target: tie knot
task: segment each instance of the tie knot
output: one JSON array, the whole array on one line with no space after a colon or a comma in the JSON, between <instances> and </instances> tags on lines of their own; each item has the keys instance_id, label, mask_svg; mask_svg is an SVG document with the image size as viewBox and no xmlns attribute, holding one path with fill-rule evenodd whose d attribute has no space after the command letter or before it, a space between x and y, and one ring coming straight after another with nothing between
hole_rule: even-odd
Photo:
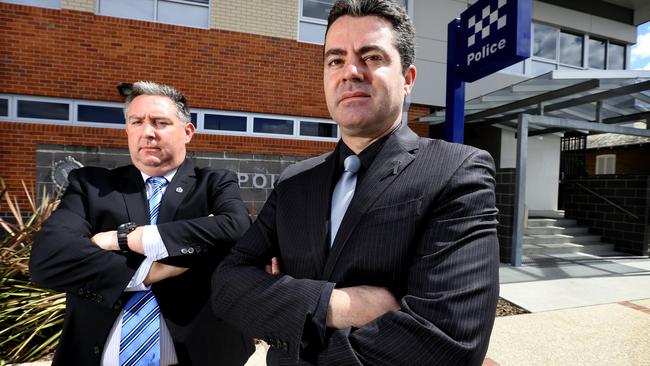
<instances>
[{"instance_id":1,"label":"tie knot","mask_svg":"<svg viewBox=\"0 0 650 366\"><path fill-rule=\"evenodd\" d=\"M147 179L147 181L151 186L153 188L158 188L163 187L168 183L166 178L164 177L151 177Z\"/></svg>"},{"instance_id":2,"label":"tie knot","mask_svg":"<svg viewBox=\"0 0 650 366\"><path fill-rule=\"evenodd\" d=\"M358 171L361 165L360 160L357 155L349 155L344 161L344 165L345 171L347 171L356 174Z\"/></svg>"}]
</instances>

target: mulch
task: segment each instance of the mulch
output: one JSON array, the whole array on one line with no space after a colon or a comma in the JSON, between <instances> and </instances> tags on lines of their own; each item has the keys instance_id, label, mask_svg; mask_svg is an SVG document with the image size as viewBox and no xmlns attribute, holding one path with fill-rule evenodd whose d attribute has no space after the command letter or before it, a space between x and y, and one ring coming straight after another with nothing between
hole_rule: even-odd
<instances>
[{"instance_id":1,"label":"mulch","mask_svg":"<svg viewBox=\"0 0 650 366\"><path fill-rule=\"evenodd\" d=\"M496 315L497 317L513 315L525 314L530 312L525 309L514 304L502 298L499 298L497 306Z\"/></svg>"}]
</instances>

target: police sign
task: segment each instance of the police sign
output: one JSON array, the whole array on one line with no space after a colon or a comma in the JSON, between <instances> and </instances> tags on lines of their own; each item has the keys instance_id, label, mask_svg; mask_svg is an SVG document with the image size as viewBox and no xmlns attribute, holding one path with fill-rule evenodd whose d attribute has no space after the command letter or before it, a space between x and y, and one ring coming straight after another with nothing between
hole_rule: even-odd
<instances>
[{"instance_id":1,"label":"police sign","mask_svg":"<svg viewBox=\"0 0 650 366\"><path fill-rule=\"evenodd\" d=\"M530 0L479 0L461 14L459 39L458 70L463 81L471 82L516 63L530 56L531 11Z\"/></svg>"}]
</instances>

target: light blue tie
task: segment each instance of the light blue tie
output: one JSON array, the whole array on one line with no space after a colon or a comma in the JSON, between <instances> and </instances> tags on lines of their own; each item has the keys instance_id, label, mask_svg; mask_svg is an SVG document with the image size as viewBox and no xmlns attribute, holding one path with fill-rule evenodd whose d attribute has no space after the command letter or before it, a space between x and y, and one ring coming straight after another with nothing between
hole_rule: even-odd
<instances>
[{"instance_id":1,"label":"light blue tie","mask_svg":"<svg viewBox=\"0 0 650 366\"><path fill-rule=\"evenodd\" d=\"M342 220L351 201L355 191L357 178L357 173L361 165L359 158L355 155L349 155L344 162L344 172L336 185L332 196L330 226L330 247L332 246Z\"/></svg>"},{"instance_id":2,"label":"light blue tie","mask_svg":"<svg viewBox=\"0 0 650 366\"><path fill-rule=\"evenodd\" d=\"M142 365L160 365L160 310L153 291L137 291L126 303L122 320L119 361L121 366ZM151 224L156 224L163 194L163 187L168 183L164 177L150 177L147 181L150 187L149 207Z\"/></svg>"}]
</instances>

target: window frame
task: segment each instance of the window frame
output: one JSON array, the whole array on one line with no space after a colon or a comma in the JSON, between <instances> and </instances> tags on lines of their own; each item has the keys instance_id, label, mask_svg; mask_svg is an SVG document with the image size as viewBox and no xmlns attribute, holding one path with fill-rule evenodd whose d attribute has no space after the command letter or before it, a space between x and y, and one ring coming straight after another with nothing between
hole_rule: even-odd
<instances>
[{"instance_id":1,"label":"window frame","mask_svg":"<svg viewBox=\"0 0 650 366\"><path fill-rule=\"evenodd\" d=\"M340 137L340 130L334 121L330 119L299 116L225 110L200 108L190 108L190 112L197 114L196 131L201 134L212 134L230 136L241 136L288 139L336 142ZM111 107L123 109L123 103L117 102L75 99L9 94L0 94L0 98L8 100L7 110L8 116L0 116L0 122L4 121L8 122L57 125L102 128L112 128L123 129L126 125L114 123L78 121L78 105L105 107ZM44 119L17 117L17 104L19 100L68 104L68 120ZM236 131L209 129L205 129L205 114L234 116L246 118L246 131ZM253 118L264 118L288 120L293 121L293 129L291 134L277 134L257 132L253 132ZM335 125L336 137L311 136L299 134L302 121L330 124Z\"/></svg>"},{"instance_id":2,"label":"window frame","mask_svg":"<svg viewBox=\"0 0 650 366\"><path fill-rule=\"evenodd\" d=\"M128 19L158 23L200 29L211 29L212 23L211 14L212 12L213 0L208 0L208 4L202 4L184 0L153 0L153 12L154 14L153 19L146 19L131 17L127 17L105 14L101 12L101 1L110 1L112 0L96 0L96 14L102 16L107 16L124 19ZM206 27L193 25L182 24L164 21L159 20L158 3L161 1L175 3L193 6L206 7L207 9L207 23Z\"/></svg>"},{"instance_id":3,"label":"window frame","mask_svg":"<svg viewBox=\"0 0 650 366\"><path fill-rule=\"evenodd\" d=\"M594 172L595 175L616 175L616 154L601 154L596 156ZM606 171L607 165L611 165L612 172Z\"/></svg>"}]
</instances>

